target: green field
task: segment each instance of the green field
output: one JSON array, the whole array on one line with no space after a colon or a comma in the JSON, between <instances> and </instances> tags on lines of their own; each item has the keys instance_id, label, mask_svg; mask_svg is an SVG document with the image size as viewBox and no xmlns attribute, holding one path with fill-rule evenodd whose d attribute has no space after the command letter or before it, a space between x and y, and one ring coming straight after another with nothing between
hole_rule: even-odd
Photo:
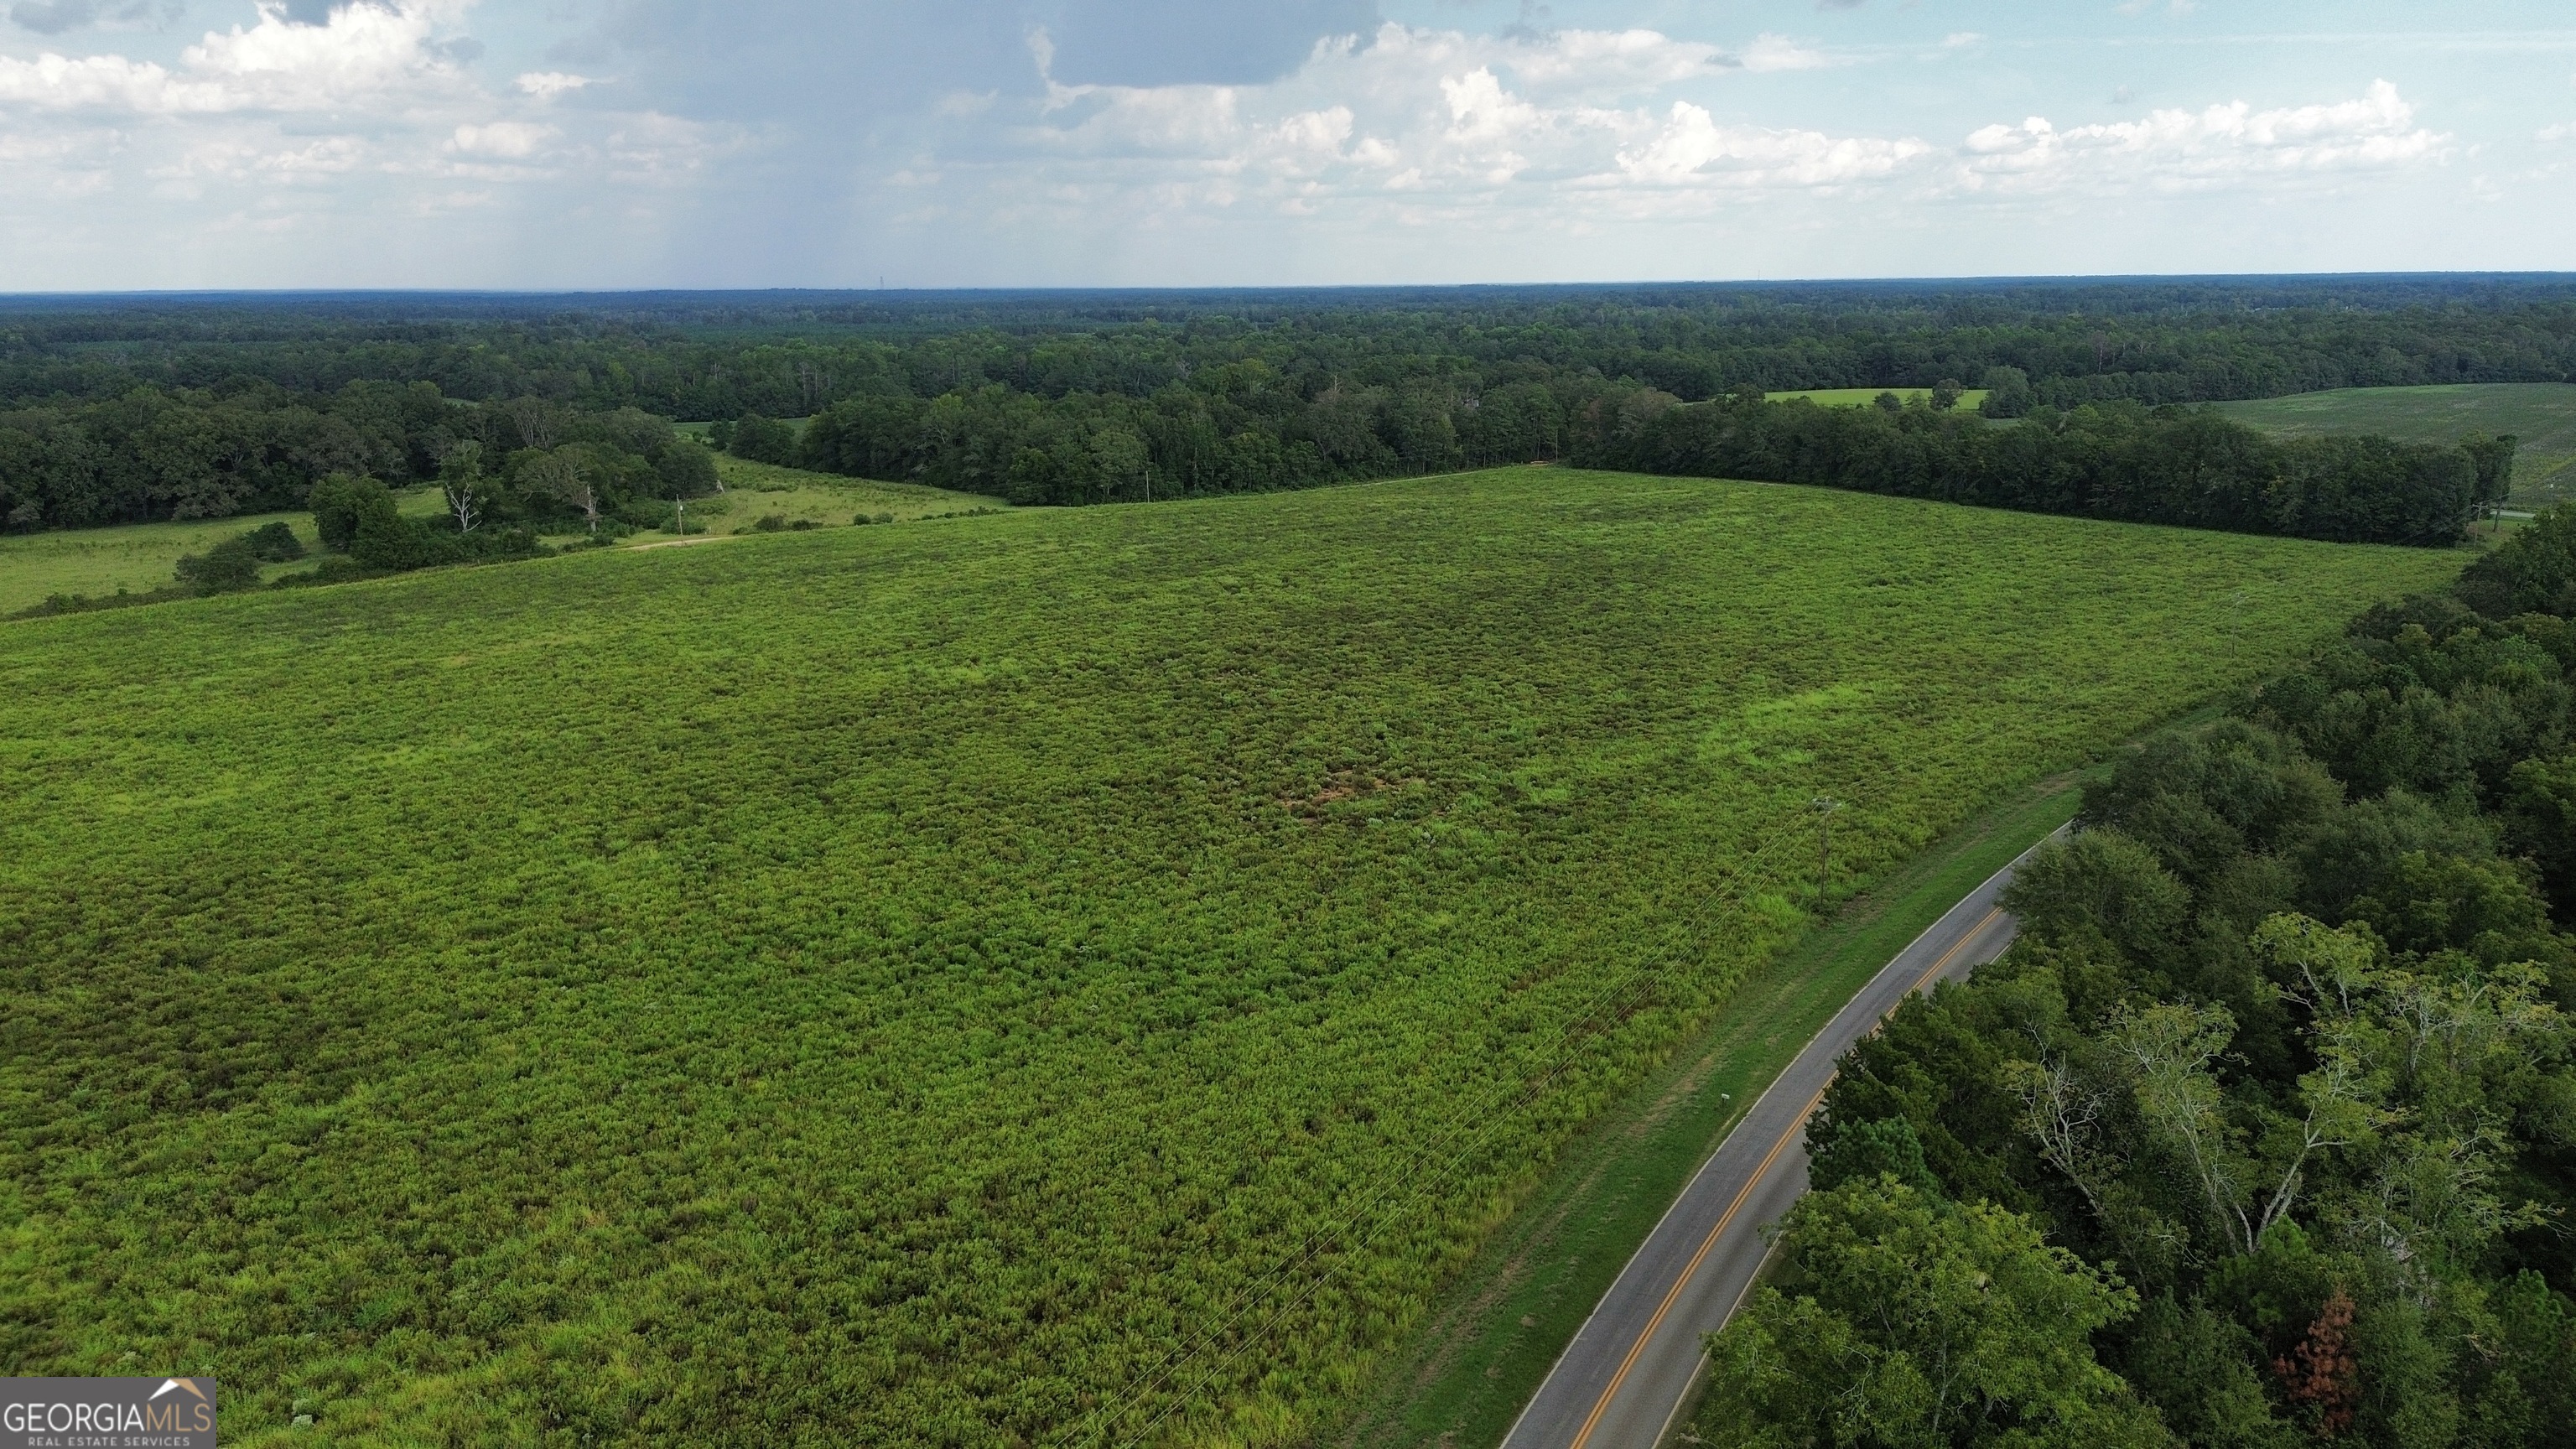
<instances>
[{"instance_id":1,"label":"green field","mask_svg":"<svg viewBox=\"0 0 2576 1449\"><path fill-rule=\"evenodd\" d=\"M283 513L0 536L0 616L18 612L59 594L101 598L124 592L142 594L171 585L177 559L274 520L288 523L309 551L319 549L310 514ZM755 463L718 454L716 468L728 492L690 503L692 533L704 521L717 535L749 530L763 518L775 516L785 525L848 526L859 512L891 523L1008 507L998 500L909 484L872 482ZM415 488L396 495L403 513L436 517L444 506L435 488ZM268 579L313 569L311 561L267 566ZM578 535L568 531L548 535L560 543Z\"/></svg>"},{"instance_id":2,"label":"green field","mask_svg":"<svg viewBox=\"0 0 2576 1449\"><path fill-rule=\"evenodd\" d=\"M1930 388L1843 388L1839 389L1813 389L1771 392L1766 394L1767 400L1778 401L1796 398L1805 398L1828 407L1855 407L1872 405L1880 394L1893 391L1902 401L1929 400ZM1962 410L1973 412L1984 402L1988 389L1970 388L1962 391L1957 407Z\"/></svg>"},{"instance_id":3,"label":"green field","mask_svg":"<svg viewBox=\"0 0 2576 1449\"><path fill-rule=\"evenodd\" d=\"M1584 1125L1695 1034L1816 907L1813 798L1837 797L1834 900L1978 812L2190 702L2288 658L2371 600L2447 578L2466 556L2140 528L1794 488L1517 469L1352 488L751 537L708 548L607 552L0 626L0 1132L0 1339L9 1373L215 1372L233 1443L336 1442L1281 1442L1341 1412Z\"/></svg>"},{"instance_id":4,"label":"green field","mask_svg":"<svg viewBox=\"0 0 2576 1449\"><path fill-rule=\"evenodd\" d=\"M998 499L903 483L876 482L759 463L717 453L715 466L727 492L719 497L692 501L690 515L708 517L719 532L730 532L772 515L792 524L800 520L821 526L848 525L860 511L899 522L978 509L1002 509L1009 506Z\"/></svg>"},{"instance_id":5,"label":"green field","mask_svg":"<svg viewBox=\"0 0 2576 1449\"><path fill-rule=\"evenodd\" d=\"M2522 383L2340 389L2253 401L2216 404L2228 416L2279 436L2378 433L2412 441L2449 444L2470 433L2515 434L2520 438L2514 481L2514 502L2546 506L2576 493L2576 384Z\"/></svg>"},{"instance_id":6,"label":"green field","mask_svg":"<svg viewBox=\"0 0 2576 1449\"><path fill-rule=\"evenodd\" d=\"M102 598L122 592L143 594L172 585L176 562L184 555L201 553L227 538L277 520L288 524L309 551L319 547L309 513L278 513L0 536L0 615L19 612L58 594ZM429 516L442 506L434 489L416 489L397 495L399 508L408 515ZM312 569L312 562L269 565L264 571L268 579Z\"/></svg>"}]
</instances>

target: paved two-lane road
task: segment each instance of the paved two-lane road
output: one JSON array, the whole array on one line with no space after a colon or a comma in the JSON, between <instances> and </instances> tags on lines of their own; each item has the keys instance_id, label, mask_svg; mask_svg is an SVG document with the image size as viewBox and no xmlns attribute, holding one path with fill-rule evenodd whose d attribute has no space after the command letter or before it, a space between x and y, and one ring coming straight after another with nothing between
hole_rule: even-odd
<instances>
[{"instance_id":1,"label":"paved two-lane road","mask_svg":"<svg viewBox=\"0 0 2576 1449\"><path fill-rule=\"evenodd\" d=\"M1772 1084L1689 1183L1565 1350L1505 1440L1503 1449L1653 1449L1698 1374L1701 1335L1721 1325L1751 1284L1767 1249L1760 1230L1780 1217L1806 1187L1805 1120L1825 1091L1839 1057L1912 993L1943 977L1958 977L2000 954L2013 937L2015 924L1996 904L2014 869L2008 865L1961 901L1872 979Z\"/></svg>"}]
</instances>

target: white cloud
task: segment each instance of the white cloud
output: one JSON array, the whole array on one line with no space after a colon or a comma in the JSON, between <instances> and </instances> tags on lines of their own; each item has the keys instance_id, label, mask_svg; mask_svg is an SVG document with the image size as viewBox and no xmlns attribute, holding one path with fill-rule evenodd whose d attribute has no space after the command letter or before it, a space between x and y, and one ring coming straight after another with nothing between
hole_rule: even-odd
<instances>
[{"instance_id":1,"label":"white cloud","mask_svg":"<svg viewBox=\"0 0 2576 1449\"><path fill-rule=\"evenodd\" d=\"M2359 98L2341 102L2257 111L2241 100L2199 110L2161 109L2138 121L2097 124L2059 130L2043 117L1982 127L1967 138L1962 151L1962 183L1971 189L2042 190L2068 186L2147 186L2168 190L2202 189L2258 179L2274 185L2284 180L2400 167L2440 160L2448 138L2416 125L2414 110L2389 82L2379 79Z\"/></svg>"},{"instance_id":2,"label":"white cloud","mask_svg":"<svg viewBox=\"0 0 2576 1449\"><path fill-rule=\"evenodd\" d=\"M296 183L342 175L359 168L367 159L368 147L356 137L338 136L315 139L299 146L270 149L250 140L230 137L207 137L188 145L171 163L151 168L148 174L185 195L197 194L187 183L212 179L238 182L259 179Z\"/></svg>"},{"instance_id":3,"label":"white cloud","mask_svg":"<svg viewBox=\"0 0 2576 1449\"><path fill-rule=\"evenodd\" d=\"M0 55L0 105L15 105L44 110L112 110L143 114L220 111L233 109L223 88L217 83L181 81L158 64L132 61L122 56L99 56L74 59L47 52L32 61Z\"/></svg>"},{"instance_id":4,"label":"white cloud","mask_svg":"<svg viewBox=\"0 0 2576 1449\"><path fill-rule=\"evenodd\" d=\"M1516 38L1499 45L1478 47L1490 64L1502 64L1523 90L1544 94L1629 95L1708 75L1739 64L1716 45L1674 39L1652 30L1634 29L1623 31L1562 31L1542 37ZM1423 32L1405 32L1400 42L1410 54L1430 56L1465 50L1474 43L1454 33L1435 37ZM1389 27L1381 30L1377 43L1387 44ZM1766 35L1756 46L1780 39Z\"/></svg>"},{"instance_id":5,"label":"white cloud","mask_svg":"<svg viewBox=\"0 0 2576 1449\"><path fill-rule=\"evenodd\" d=\"M1333 204L1373 205L1392 193L1454 205L1490 206L1524 190L1587 206L1624 189L1709 191L1840 186L1882 178L1931 149L1925 143L1720 125L1699 105L1642 108L1620 103L1692 82L1721 84L1733 71L1807 69L1830 59L1779 36L1761 35L1739 55L1650 31L1562 31L1542 37L1479 37L1387 23L1364 44L1355 36L1321 42L1298 72L1265 86L1074 87L1052 82L1040 115L962 149L998 148L984 166L1015 213L1043 193L1094 208L1122 190L1140 212L1261 204L1304 215ZM1053 56L1042 33L1031 45L1043 73Z\"/></svg>"},{"instance_id":6,"label":"white cloud","mask_svg":"<svg viewBox=\"0 0 2576 1449\"><path fill-rule=\"evenodd\" d=\"M512 121L497 121L485 124L461 124L455 127L449 145L452 150L461 154L519 161L532 156L559 133L554 126Z\"/></svg>"},{"instance_id":7,"label":"white cloud","mask_svg":"<svg viewBox=\"0 0 2576 1449\"><path fill-rule=\"evenodd\" d=\"M179 71L113 54L74 58L48 52L30 60L0 56L0 104L46 111L99 110L151 115L318 110L385 100L425 89L454 89L462 80L447 52L431 43L437 15L427 4L393 6L360 0L331 11L325 25L306 25L289 20L282 6L262 5L256 26L209 33L182 53Z\"/></svg>"},{"instance_id":8,"label":"white cloud","mask_svg":"<svg viewBox=\"0 0 2576 1449\"><path fill-rule=\"evenodd\" d=\"M516 77L514 84L519 91L541 101L550 100L561 94L599 83L595 78L566 72L548 71L523 73Z\"/></svg>"},{"instance_id":9,"label":"white cloud","mask_svg":"<svg viewBox=\"0 0 2576 1449\"><path fill-rule=\"evenodd\" d=\"M1836 60L1823 52L1801 46L1784 36L1766 33L1757 37L1741 58L1741 64L1746 70L1759 73L1813 69L1835 64Z\"/></svg>"},{"instance_id":10,"label":"white cloud","mask_svg":"<svg viewBox=\"0 0 2576 1449\"><path fill-rule=\"evenodd\" d=\"M1777 187L1828 187L1884 179L1933 150L1920 140L1828 136L1821 132L1718 125L1706 109L1676 100L1664 125L1644 145L1617 153L1617 172L1630 181L1658 186Z\"/></svg>"},{"instance_id":11,"label":"white cloud","mask_svg":"<svg viewBox=\"0 0 2576 1449\"><path fill-rule=\"evenodd\" d=\"M2553 124L2536 131L2534 138L2537 142L2552 143L2576 139L2576 122Z\"/></svg>"}]
</instances>

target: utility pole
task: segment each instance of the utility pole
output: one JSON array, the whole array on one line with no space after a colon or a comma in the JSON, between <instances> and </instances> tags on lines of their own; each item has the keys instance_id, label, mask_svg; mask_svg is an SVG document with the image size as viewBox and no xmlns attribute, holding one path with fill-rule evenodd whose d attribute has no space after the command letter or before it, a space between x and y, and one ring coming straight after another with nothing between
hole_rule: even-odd
<instances>
[{"instance_id":1,"label":"utility pole","mask_svg":"<svg viewBox=\"0 0 2576 1449\"><path fill-rule=\"evenodd\" d=\"M1830 823L1833 814L1841 808L1840 803L1829 797L1818 797L1812 803L1820 817L1820 852L1818 882L1819 896L1824 893L1829 874L1830 860Z\"/></svg>"},{"instance_id":2,"label":"utility pole","mask_svg":"<svg viewBox=\"0 0 2576 1449\"><path fill-rule=\"evenodd\" d=\"M679 537L685 539L686 534L685 523L685 499L675 499L676 516L675 531Z\"/></svg>"}]
</instances>

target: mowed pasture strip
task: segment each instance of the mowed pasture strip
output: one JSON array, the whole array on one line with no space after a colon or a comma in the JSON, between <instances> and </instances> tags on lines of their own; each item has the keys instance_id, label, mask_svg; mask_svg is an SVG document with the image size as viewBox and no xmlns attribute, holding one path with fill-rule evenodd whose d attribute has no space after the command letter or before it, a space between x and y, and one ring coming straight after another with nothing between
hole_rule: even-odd
<instances>
[{"instance_id":1,"label":"mowed pasture strip","mask_svg":"<svg viewBox=\"0 0 2576 1449\"><path fill-rule=\"evenodd\" d=\"M2139 528L1782 487L1522 469L1314 492L742 538L720 548L621 551L15 624L0 632L0 1243L0 1316L14 1373L110 1372L127 1356L224 1376L228 1433L284 1443L299 1411L339 1443L554 1437L623 1442L1055 1442L1079 1430L1274 1441L1334 1412L1585 1121L1689 1036L1815 905L1812 799L1835 796L1835 894L1904 859L2004 789L2086 759L2147 722L2289 658L2368 602L2448 578L2465 556Z\"/></svg>"}]
</instances>

